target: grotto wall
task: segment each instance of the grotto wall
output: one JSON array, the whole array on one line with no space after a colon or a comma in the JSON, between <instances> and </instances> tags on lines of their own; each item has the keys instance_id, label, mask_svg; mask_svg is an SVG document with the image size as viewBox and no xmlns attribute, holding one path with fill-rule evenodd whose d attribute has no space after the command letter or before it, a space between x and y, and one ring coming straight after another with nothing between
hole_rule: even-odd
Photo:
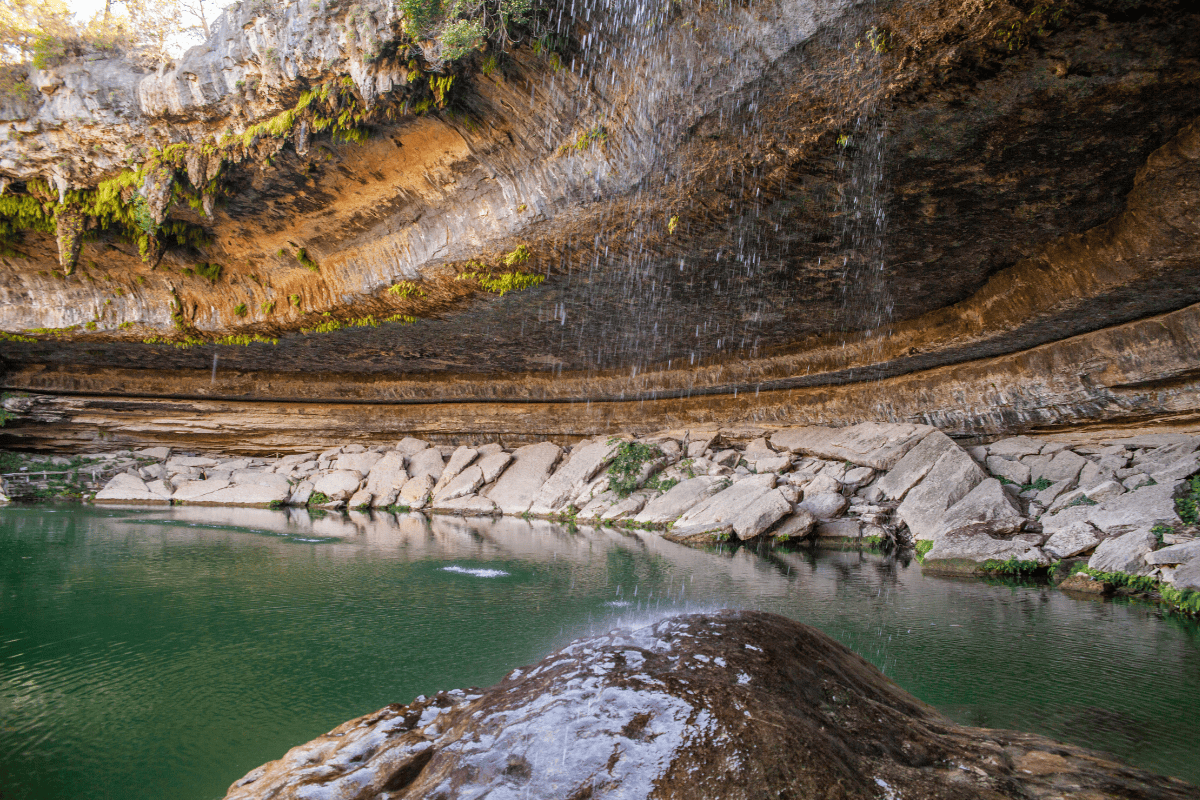
<instances>
[{"instance_id":1,"label":"grotto wall","mask_svg":"<svg viewBox=\"0 0 1200 800\"><path fill-rule=\"evenodd\" d=\"M734 6L546 5L535 29L453 63L439 58L436 42L411 39L391 4L232 6L207 44L150 73L128 58L86 57L34 74L37 102L3 108L0 166L8 199L40 194L43 210L122 175L118 207L144 202L159 221L193 233L147 249L115 224L84 234L76 270L66 276L53 230L20 230L0 260L0 326L5 388L41 395L15 404L8 441L54 447L47 421L66 438L107 435L141 442L182 412L252 439L300 404L332 427L479 435L582 436L617 427L640 430L710 422L915 420L974 435L1091 421L1133 424L1191 420L1196 408L1194 325L1200 255L1197 15L1181 2L934 3L760 2Z\"/></svg>"}]
</instances>

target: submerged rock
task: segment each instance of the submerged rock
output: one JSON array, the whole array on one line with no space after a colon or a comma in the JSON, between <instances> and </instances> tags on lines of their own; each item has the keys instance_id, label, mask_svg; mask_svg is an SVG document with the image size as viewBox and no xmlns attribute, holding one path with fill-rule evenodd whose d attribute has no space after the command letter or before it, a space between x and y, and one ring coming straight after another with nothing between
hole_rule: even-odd
<instances>
[{"instance_id":1,"label":"submerged rock","mask_svg":"<svg viewBox=\"0 0 1200 800\"><path fill-rule=\"evenodd\" d=\"M408 800L418 798L753 798L941 798L1195 798L1194 786L1118 764L1100 755L1035 735L958 726L899 688L866 661L814 628L765 612L727 612L676 617L636 630L622 630L575 642L531 668L516 670L491 689L444 692L357 718L247 774L231 786L226 800L323 798Z\"/></svg>"}]
</instances>

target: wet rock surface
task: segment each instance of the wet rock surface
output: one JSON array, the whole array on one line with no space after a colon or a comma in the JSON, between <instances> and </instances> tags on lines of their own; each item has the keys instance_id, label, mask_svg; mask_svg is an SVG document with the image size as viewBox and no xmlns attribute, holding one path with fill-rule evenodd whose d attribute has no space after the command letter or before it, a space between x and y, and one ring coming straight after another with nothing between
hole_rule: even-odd
<instances>
[{"instance_id":1,"label":"wet rock surface","mask_svg":"<svg viewBox=\"0 0 1200 800\"><path fill-rule=\"evenodd\" d=\"M441 797L622 798L947 798L1192 798L1196 788L1113 762L1102 755L1029 734L958 726L907 694L860 657L813 628L765 612L726 612L670 618L647 627L579 640L534 665L516 670L491 689L447 691L355 719L251 772L231 786L226 800L322 797L361 800Z\"/></svg>"}]
</instances>

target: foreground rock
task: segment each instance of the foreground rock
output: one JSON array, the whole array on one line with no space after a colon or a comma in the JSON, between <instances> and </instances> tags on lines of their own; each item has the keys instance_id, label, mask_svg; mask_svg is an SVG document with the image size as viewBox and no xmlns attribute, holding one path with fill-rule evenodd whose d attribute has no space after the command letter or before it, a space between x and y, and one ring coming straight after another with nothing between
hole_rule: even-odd
<instances>
[{"instance_id":1,"label":"foreground rock","mask_svg":"<svg viewBox=\"0 0 1200 800\"><path fill-rule=\"evenodd\" d=\"M675 617L648 627L577 641L531 668L515 671L490 690L444 692L357 718L247 774L229 789L228 800L331 798L342 800L441 798L766 798L1025 798L1195 798L1195 787L1121 765L1100 755L1034 735L957 726L893 684L866 661L812 627L758 611Z\"/></svg>"}]
</instances>

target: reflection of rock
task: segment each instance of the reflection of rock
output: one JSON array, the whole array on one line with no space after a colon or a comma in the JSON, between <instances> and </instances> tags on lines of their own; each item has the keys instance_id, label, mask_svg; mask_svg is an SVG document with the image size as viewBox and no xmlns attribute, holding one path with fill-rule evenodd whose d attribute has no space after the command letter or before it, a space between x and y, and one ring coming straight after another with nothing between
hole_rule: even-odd
<instances>
[{"instance_id":1,"label":"reflection of rock","mask_svg":"<svg viewBox=\"0 0 1200 800\"><path fill-rule=\"evenodd\" d=\"M783 797L860 799L902 798L1062 797L1192 798L1196 790L1181 782L1126 767L1079 748L1029 734L960 727L913 698L844 646L808 626L759 611L676 617L635 631L620 631L576 642L530 668L516 670L491 689L443 692L407 706L393 705L351 721L249 773L230 788L227 800L327 798L410 800L417 798L713 798Z\"/></svg>"}]
</instances>

